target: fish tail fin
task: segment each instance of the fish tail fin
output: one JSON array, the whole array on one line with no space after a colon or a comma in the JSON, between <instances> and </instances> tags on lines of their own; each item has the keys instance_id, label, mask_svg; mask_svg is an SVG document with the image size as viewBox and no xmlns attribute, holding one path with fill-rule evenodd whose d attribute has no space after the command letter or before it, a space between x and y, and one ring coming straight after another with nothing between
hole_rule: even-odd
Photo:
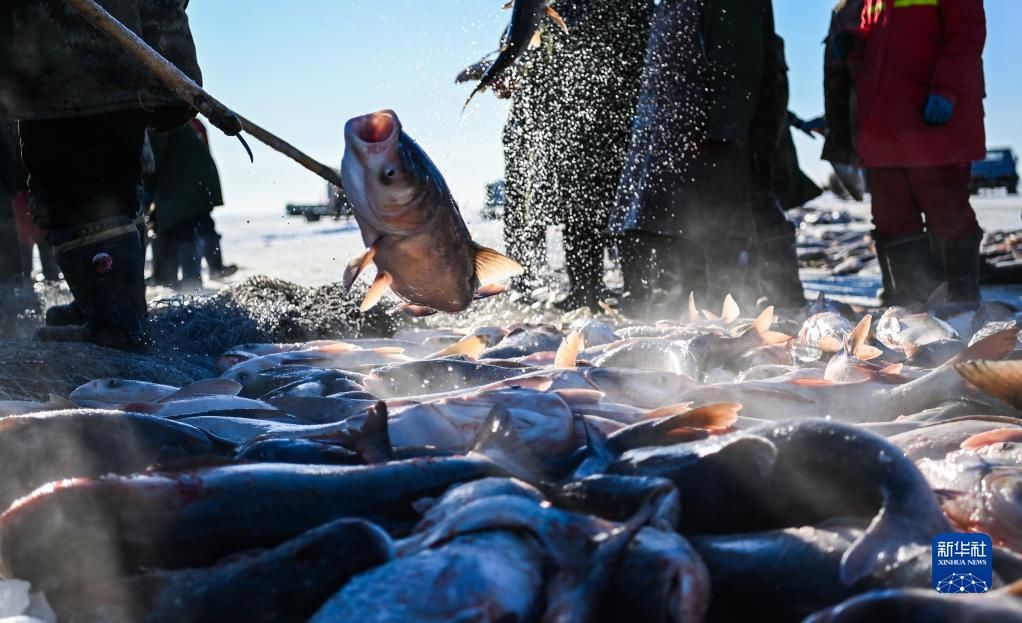
<instances>
[{"instance_id":1,"label":"fish tail fin","mask_svg":"<svg viewBox=\"0 0 1022 623\"><path fill-rule=\"evenodd\" d=\"M731 294L726 295L726 296L722 306L721 319L724 324L729 325L736 321L740 317L741 313L740 308Z\"/></svg>"},{"instance_id":2,"label":"fish tail fin","mask_svg":"<svg viewBox=\"0 0 1022 623\"><path fill-rule=\"evenodd\" d=\"M1004 360L1017 346L1019 332L1022 331L1022 327L1015 327L992 334L973 344L945 364L950 366L976 360Z\"/></svg>"},{"instance_id":3,"label":"fish tail fin","mask_svg":"<svg viewBox=\"0 0 1022 623\"><path fill-rule=\"evenodd\" d=\"M697 307L695 301L694 291L690 291L688 302L688 306L689 320L694 323L699 322L700 318L699 312Z\"/></svg>"},{"instance_id":4,"label":"fish tail fin","mask_svg":"<svg viewBox=\"0 0 1022 623\"><path fill-rule=\"evenodd\" d=\"M862 579L896 562L900 548L913 543L928 544L934 534L949 530L950 526L925 526L923 522L906 524L895 516L884 505L864 533L849 548L842 556L840 570L840 578L843 584L850 586Z\"/></svg>"},{"instance_id":5,"label":"fish tail fin","mask_svg":"<svg viewBox=\"0 0 1022 623\"><path fill-rule=\"evenodd\" d=\"M350 442L350 449L355 452L368 464L376 464L388 462L393 460L393 449L389 435L389 427L388 410L385 402L380 401L368 409L367 415L362 427Z\"/></svg>"},{"instance_id":6,"label":"fish tail fin","mask_svg":"<svg viewBox=\"0 0 1022 623\"><path fill-rule=\"evenodd\" d=\"M575 422L582 427L585 434L586 444L583 461L575 471L574 477L579 478L605 472L614 459L614 454L608 446L607 439L595 426L591 426L583 417L576 417Z\"/></svg>"},{"instance_id":7,"label":"fish tail fin","mask_svg":"<svg viewBox=\"0 0 1022 623\"><path fill-rule=\"evenodd\" d=\"M546 15L566 34L570 33L567 25L559 13L551 6L547 6L545 10Z\"/></svg>"},{"instance_id":8,"label":"fish tail fin","mask_svg":"<svg viewBox=\"0 0 1022 623\"><path fill-rule=\"evenodd\" d=\"M959 375L975 387L988 394L1004 401L1016 408L1022 408L1022 361L970 361L954 365L955 369Z\"/></svg>"},{"instance_id":9,"label":"fish tail fin","mask_svg":"<svg viewBox=\"0 0 1022 623\"><path fill-rule=\"evenodd\" d=\"M511 413L505 406L498 404L493 406L478 435L469 456L484 459L508 474L529 483L544 481L544 472L539 461L528 449L515 430Z\"/></svg>"}]
</instances>

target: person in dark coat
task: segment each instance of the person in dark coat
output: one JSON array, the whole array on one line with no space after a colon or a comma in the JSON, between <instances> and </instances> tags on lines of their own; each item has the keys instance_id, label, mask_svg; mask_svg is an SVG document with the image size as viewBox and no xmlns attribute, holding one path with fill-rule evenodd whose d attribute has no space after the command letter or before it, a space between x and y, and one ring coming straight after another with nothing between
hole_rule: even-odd
<instances>
[{"instance_id":1,"label":"person in dark coat","mask_svg":"<svg viewBox=\"0 0 1022 623\"><path fill-rule=\"evenodd\" d=\"M141 170L140 155L147 126L170 130L194 116L194 111L175 94L160 84L139 62L108 39L62 0L5 0L0 10L0 119L20 120L22 159L29 172L34 221L46 230L75 303L47 311L49 325L82 325L77 327L46 327L38 335L41 339L86 340L118 348L143 349L147 343L144 261L138 191ZM99 0L106 10L193 79L202 82L186 14L187 0Z\"/></svg>"},{"instance_id":2,"label":"person in dark coat","mask_svg":"<svg viewBox=\"0 0 1022 623\"><path fill-rule=\"evenodd\" d=\"M762 84L758 96L758 103L750 130L752 185L751 200L756 233L751 263L759 275L755 282L764 305L771 305L784 309L799 309L807 304L798 270L796 227L786 218L785 209L799 206L822 193L800 170L790 127L788 70L784 49L784 41L774 33L772 10L764 27L770 42L770 55L765 59Z\"/></svg>"},{"instance_id":3,"label":"person in dark coat","mask_svg":"<svg viewBox=\"0 0 1022 623\"><path fill-rule=\"evenodd\" d=\"M563 0L556 5L569 30L567 34L554 27L544 27L541 46L531 52L522 71L505 139L508 167L508 244L514 258L516 248L540 248L546 225L563 225L565 262L570 288L567 296L556 304L566 310L582 307L596 308L604 287L605 230L630 140L630 124L635 107L652 9L652 0ZM525 261L526 268L535 265L541 254Z\"/></svg>"},{"instance_id":4,"label":"person in dark coat","mask_svg":"<svg viewBox=\"0 0 1022 623\"><path fill-rule=\"evenodd\" d=\"M153 134L150 138L155 164L153 175L147 179L146 188L152 195L156 237L153 247L153 280L159 285L185 289L200 289L202 251L199 230L214 208L223 205L221 185L218 171L207 144L194 124L187 124L166 135Z\"/></svg>"},{"instance_id":5,"label":"person in dark coat","mask_svg":"<svg viewBox=\"0 0 1022 623\"><path fill-rule=\"evenodd\" d=\"M22 261L14 211L14 198L20 191L25 178L20 161L20 150L17 132L17 123L0 122L0 299L11 300L22 275Z\"/></svg>"},{"instance_id":6,"label":"person in dark coat","mask_svg":"<svg viewBox=\"0 0 1022 623\"><path fill-rule=\"evenodd\" d=\"M831 163L840 183L856 201L864 200L865 184L861 172L856 151L857 136L857 96L855 88L855 66L853 60L830 44L843 32L855 30L860 24L865 0L839 0L833 10L824 52L824 94L826 127L826 137L821 158Z\"/></svg>"},{"instance_id":7,"label":"person in dark coat","mask_svg":"<svg viewBox=\"0 0 1022 623\"><path fill-rule=\"evenodd\" d=\"M772 14L768 0L662 0L655 12L629 155L619 186L610 231L620 233L627 311L640 315L652 302L657 288L675 292L704 292L717 303L727 294L748 298L746 283L755 228L751 199L751 166L754 154L750 137L772 42ZM676 309L680 301L670 300L666 303Z\"/></svg>"}]
</instances>

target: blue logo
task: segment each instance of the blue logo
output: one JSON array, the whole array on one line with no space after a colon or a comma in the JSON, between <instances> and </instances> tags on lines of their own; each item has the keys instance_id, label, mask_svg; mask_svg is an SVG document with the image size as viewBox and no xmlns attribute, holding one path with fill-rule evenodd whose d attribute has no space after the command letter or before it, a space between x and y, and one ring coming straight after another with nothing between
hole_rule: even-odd
<instances>
[{"instance_id":1,"label":"blue logo","mask_svg":"<svg viewBox=\"0 0 1022 623\"><path fill-rule=\"evenodd\" d=\"M952 594L984 593L990 590L993 580L992 551L992 540L988 535L980 533L945 533L934 537L932 545L932 582L936 592Z\"/></svg>"}]
</instances>

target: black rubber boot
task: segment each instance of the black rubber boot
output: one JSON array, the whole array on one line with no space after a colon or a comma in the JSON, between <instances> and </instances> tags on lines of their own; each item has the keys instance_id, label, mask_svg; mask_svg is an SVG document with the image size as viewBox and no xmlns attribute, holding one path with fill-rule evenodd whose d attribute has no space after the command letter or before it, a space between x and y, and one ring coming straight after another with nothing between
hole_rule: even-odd
<instances>
[{"instance_id":1,"label":"black rubber boot","mask_svg":"<svg viewBox=\"0 0 1022 623\"><path fill-rule=\"evenodd\" d=\"M58 262L85 322L82 328L58 327L45 327L37 333L37 338L46 341L85 341L108 347L138 352L145 349L148 341L146 329L147 308L145 294L143 246L132 219L125 217L117 217L89 226L67 230L51 231Z\"/></svg>"},{"instance_id":2,"label":"black rubber boot","mask_svg":"<svg viewBox=\"0 0 1022 623\"><path fill-rule=\"evenodd\" d=\"M759 270L759 287L761 296L765 297L768 305L772 305L780 309L800 309L807 305L803 286L800 279L797 252L797 243L793 225L786 234L761 238L757 241L756 264Z\"/></svg>"},{"instance_id":3,"label":"black rubber boot","mask_svg":"<svg viewBox=\"0 0 1022 623\"><path fill-rule=\"evenodd\" d=\"M718 309L729 293L742 307L752 307L758 298L757 291L749 281L750 256L751 241L746 238L723 238L711 246L704 247L706 258L707 290L707 300L702 306L708 309Z\"/></svg>"},{"instance_id":4,"label":"black rubber boot","mask_svg":"<svg viewBox=\"0 0 1022 623\"><path fill-rule=\"evenodd\" d=\"M877 257L882 272L883 290L879 296L883 306L916 306L926 303L943 282L932 255L930 238L926 233L884 239L876 238Z\"/></svg>"},{"instance_id":5,"label":"black rubber boot","mask_svg":"<svg viewBox=\"0 0 1022 623\"><path fill-rule=\"evenodd\" d=\"M948 286L948 302L961 305L978 307L982 299L979 283L981 233L965 239L954 241L942 240L944 279Z\"/></svg>"},{"instance_id":6,"label":"black rubber boot","mask_svg":"<svg viewBox=\"0 0 1022 623\"><path fill-rule=\"evenodd\" d=\"M600 298L604 288L604 255L605 243L603 235L598 231L592 231L582 227L576 227L569 223L565 228L564 236L565 266L569 281L569 292L567 296L554 304L556 308L566 312L585 307L598 312Z\"/></svg>"},{"instance_id":7,"label":"black rubber boot","mask_svg":"<svg viewBox=\"0 0 1022 623\"><path fill-rule=\"evenodd\" d=\"M45 322L46 326L52 326L56 327L78 325L82 325L86 324L86 319L80 308L73 300L70 304L53 306L46 310L45 317Z\"/></svg>"}]
</instances>

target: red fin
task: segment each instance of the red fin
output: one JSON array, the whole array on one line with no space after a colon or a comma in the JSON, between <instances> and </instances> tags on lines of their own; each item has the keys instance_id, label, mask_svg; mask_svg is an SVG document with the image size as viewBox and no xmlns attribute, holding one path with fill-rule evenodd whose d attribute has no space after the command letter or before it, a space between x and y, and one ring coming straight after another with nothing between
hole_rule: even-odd
<instances>
[{"instance_id":1,"label":"red fin","mask_svg":"<svg viewBox=\"0 0 1022 623\"><path fill-rule=\"evenodd\" d=\"M987 446L1002 443L1022 443L1022 428L1006 428L977 434L970 437L963 442L960 447L964 449L975 450Z\"/></svg>"},{"instance_id":2,"label":"red fin","mask_svg":"<svg viewBox=\"0 0 1022 623\"><path fill-rule=\"evenodd\" d=\"M477 290L474 296L474 300L480 300L502 294L509 290L506 286L499 284L490 284L481 287Z\"/></svg>"},{"instance_id":3,"label":"red fin","mask_svg":"<svg viewBox=\"0 0 1022 623\"><path fill-rule=\"evenodd\" d=\"M387 289L393 281L391 276L386 272L379 273L371 287L369 289L360 307L361 312L367 311L378 303L383 297Z\"/></svg>"},{"instance_id":4,"label":"red fin","mask_svg":"<svg viewBox=\"0 0 1022 623\"><path fill-rule=\"evenodd\" d=\"M476 249L475 258L475 265L476 277L481 288L503 281L509 278L522 273L524 269L518 262L490 248L480 246Z\"/></svg>"},{"instance_id":5,"label":"red fin","mask_svg":"<svg viewBox=\"0 0 1022 623\"><path fill-rule=\"evenodd\" d=\"M807 387L822 387L835 385L835 383L826 379L804 378L801 378L790 381L792 384Z\"/></svg>"},{"instance_id":6,"label":"red fin","mask_svg":"<svg viewBox=\"0 0 1022 623\"><path fill-rule=\"evenodd\" d=\"M469 356L473 359L477 359L488 345L488 341L486 337L481 335L473 335L462 339L458 342L431 355L426 359L432 359L450 356L463 355Z\"/></svg>"},{"instance_id":7,"label":"red fin","mask_svg":"<svg viewBox=\"0 0 1022 623\"><path fill-rule=\"evenodd\" d=\"M680 426L703 429L724 430L734 425L743 406L738 403L721 403L704 406L694 410L687 410L687 405L679 405L674 408L684 408L688 411L676 416L674 421ZM659 409L650 414L660 412L665 409Z\"/></svg>"}]
</instances>

